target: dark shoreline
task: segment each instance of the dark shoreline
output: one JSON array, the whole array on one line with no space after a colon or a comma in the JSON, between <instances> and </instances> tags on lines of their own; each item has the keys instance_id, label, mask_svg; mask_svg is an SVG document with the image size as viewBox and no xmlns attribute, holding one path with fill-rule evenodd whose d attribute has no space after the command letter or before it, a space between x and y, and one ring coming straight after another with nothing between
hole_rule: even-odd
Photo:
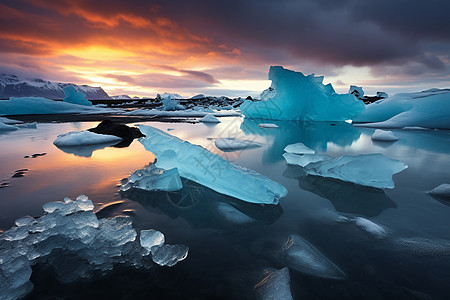
<instances>
[{"instance_id":1,"label":"dark shoreline","mask_svg":"<svg viewBox=\"0 0 450 300\"><path fill-rule=\"evenodd\" d=\"M197 123L196 118L180 117L154 116L127 116L114 114L104 113L102 114L39 114L19 115L15 115L3 116L12 119L22 121L27 123L32 122L44 123L53 122L57 123L74 122L89 122L102 121L106 119L125 124L130 123L154 121L160 122L179 123Z\"/></svg>"}]
</instances>

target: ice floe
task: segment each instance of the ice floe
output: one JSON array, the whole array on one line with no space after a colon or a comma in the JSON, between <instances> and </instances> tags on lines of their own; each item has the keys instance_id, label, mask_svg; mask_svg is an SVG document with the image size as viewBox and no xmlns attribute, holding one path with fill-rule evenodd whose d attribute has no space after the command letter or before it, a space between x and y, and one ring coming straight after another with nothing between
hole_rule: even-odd
<instances>
[{"instance_id":1,"label":"ice floe","mask_svg":"<svg viewBox=\"0 0 450 300\"><path fill-rule=\"evenodd\" d=\"M363 111L365 106L363 102L352 95L348 94L337 94L334 90L331 84L323 85L323 76L317 77L313 74L306 76L301 73L285 69L280 66L271 66L269 72L268 76L272 83L270 88L261 94L261 101L254 102L247 99L240 107L242 112L246 118L256 118L278 120L326 121L343 121L348 119L352 119Z\"/></svg>"},{"instance_id":2,"label":"ice floe","mask_svg":"<svg viewBox=\"0 0 450 300\"><path fill-rule=\"evenodd\" d=\"M94 205L86 196L80 196L74 201L67 198L62 202L50 202L43 206L45 214L37 219L29 216L18 219L13 227L0 235L0 283L2 299L15 299L23 297L31 291L33 286L30 280L33 265L41 263L51 265L59 282L67 283L72 281L91 278L96 270L104 272L111 270L117 264L143 269L151 268L155 263L159 265L172 266L187 257L188 247L183 245L165 245L162 240L151 236L148 231L143 231L140 245L138 238L138 234L133 227L131 218L118 216L111 219L98 219L93 211ZM152 239L154 245L151 249L151 255L146 247L150 243Z\"/></svg>"},{"instance_id":3,"label":"ice floe","mask_svg":"<svg viewBox=\"0 0 450 300\"><path fill-rule=\"evenodd\" d=\"M98 134L93 132L87 131L73 131L75 132L70 132L63 134L58 135L53 144L59 147L67 147L80 146L101 144L118 142L122 141L122 138L112 135Z\"/></svg>"},{"instance_id":4,"label":"ice floe","mask_svg":"<svg viewBox=\"0 0 450 300\"><path fill-rule=\"evenodd\" d=\"M255 148L263 146L262 145L262 144L255 141L248 140L244 140L233 138L222 138L214 141L216 147L221 150L225 152L229 152L233 151L251 149Z\"/></svg>"},{"instance_id":5,"label":"ice floe","mask_svg":"<svg viewBox=\"0 0 450 300\"><path fill-rule=\"evenodd\" d=\"M167 111L155 109L139 109L123 113L123 115L127 115L146 116L171 117L203 117L211 113L216 117L235 116L241 116L240 112L232 111L215 111L207 109L198 108L196 109L189 109L183 110Z\"/></svg>"},{"instance_id":6,"label":"ice floe","mask_svg":"<svg viewBox=\"0 0 450 300\"><path fill-rule=\"evenodd\" d=\"M258 283L254 287L258 299L284 300L293 299L290 288L290 279L289 268L285 267L279 270L273 269L266 269L264 272L264 278Z\"/></svg>"},{"instance_id":7,"label":"ice floe","mask_svg":"<svg viewBox=\"0 0 450 300\"><path fill-rule=\"evenodd\" d=\"M258 124L259 127L264 128L278 128L279 126L275 124L269 123L262 123Z\"/></svg>"},{"instance_id":8,"label":"ice floe","mask_svg":"<svg viewBox=\"0 0 450 300\"><path fill-rule=\"evenodd\" d=\"M13 124L21 124L24 122L17 120L11 119L3 117L0 117L0 122L6 124L10 125Z\"/></svg>"},{"instance_id":9,"label":"ice floe","mask_svg":"<svg viewBox=\"0 0 450 300\"><path fill-rule=\"evenodd\" d=\"M18 129L18 127L14 125L4 124L6 123L0 122L0 131L14 131Z\"/></svg>"},{"instance_id":10,"label":"ice floe","mask_svg":"<svg viewBox=\"0 0 450 300\"><path fill-rule=\"evenodd\" d=\"M297 235L291 235L283 247L280 252L280 257L283 264L287 267L296 271L321 278L338 279L344 279L346 275L343 271L327 258L311 244L301 237Z\"/></svg>"},{"instance_id":11,"label":"ice floe","mask_svg":"<svg viewBox=\"0 0 450 300\"><path fill-rule=\"evenodd\" d=\"M216 116L215 117L213 113L209 113L204 116L204 117L199 120L199 122L208 123L219 123L221 122Z\"/></svg>"},{"instance_id":12,"label":"ice floe","mask_svg":"<svg viewBox=\"0 0 450 300\"><path fill-rule=\"evenodd\" d=\"M25 97L19 98L11 97L10 100L6 100L0 101L0 115L15 115L38 114L57 114L80 113L85 114L108 113L119 112L119 109L113 109L99 108L92 106L81 105L59 101L50 100L45 98L35 97Z\"/></svg>"},{"instance_id":13,"label":"ice floe","mask_svg":"<svg viewBox=\"0 0 450 300\"><path fill-rule=\"evenodd\" d=\"M288 153L297 154L315 154L315 151L309 148L302 143L300 142L297 143L288 145L283 149Z\"/></svg>"},{"instance_id":14,"label":"ice floe","mask_svg":"<svg viewBox=\"0 0 450 300\"><path fill-rule=\"evenodd\" d=\"M321 154L316 154L312 155L308 154L303 155L299 155L291 153L284 153L283 156L288 164L293 165L297 165L303 167L304 167L309 164L312 163L325 160L327 159L331 159L331 157L327 155Z\"/></svg>"},{"instance_id":15,"label":"ice floe","mask_svg":"<svg viewBox=\"0 0 450 300\"><path fill-rule=\"evenodd\" d=\"M379 129L376 129L372 136L371 137L372 140L379 141L383 141L390 142L397 141L399 138L392 133L392 131L387 131Z\"/></svg>"},{"instance_id":16,"label":"ice floe","mask_svg":"<svg viewBox=\"0 0 450 300\"><path fill-rule=\"evenodd\" d=\"M177 168L174 168L166 170L159 168L157 168L154 164L150 164L146 169L137 170L126 180L121 184L120 191L126 191L133 187L139 189L149 191L177 191L183 188L180 176Z\"/></svg>"},{"instance_id":17,"label":"ice floe","mask_svg":"<svg viewBox=\"0 0 450 300\"><path fill-rule=\"evenodd\" d=\"M228 195L247 202L265 204L277 204L279 200L287 194L287 190L281 185L254 171L240 167L207 150L200 146L189 143L160 130L150 126L141 125L139 128L146 137L139 140L147 150L151 151L157 158L156 166L166 170L174 168L178 168L180 176L196 182L223 194Z\"/></svg>"},{"instance_id":18,"label":"ice floe","mask_svg":"<svg viewBox=\"0 0 450 300\"><path fill-rule=\"evenodd\" d=\"M377 101L377 102L367 105L366 110L352 120L356 122L363 122L367 124L359 124L358 126L381 128L423 127L428 128L450 129L450 96L450 90L446 89L442 90L436 89L433 89L421 92L397 94L391 97Z\"/></svg>"}]
</instances>

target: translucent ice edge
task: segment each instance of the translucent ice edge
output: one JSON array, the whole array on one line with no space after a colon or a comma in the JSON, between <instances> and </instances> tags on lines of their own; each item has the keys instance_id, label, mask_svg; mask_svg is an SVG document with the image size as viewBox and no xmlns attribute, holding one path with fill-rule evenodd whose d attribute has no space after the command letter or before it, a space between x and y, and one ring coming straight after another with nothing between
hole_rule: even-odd
<instances>
[{"instance_id":1,"label":"translucent ice edge","mask_svg":"<svg viewBox=\"0 0 450 300\"><path fill-rule=\"evenodd\" d=\"M280 184L254 171L238 166L207 150L200 146L192 144L153 127L142 125L138 127L146 137L139 140L145 148L153 153L157 159L156 166L166 170L177 168L180 176L196 182L200 184L208 187L218 192L247 202L263 204L278 204L279 200L287 194L287 190Z\"/></svg>"},{"instance_id":2,"label":"translucent ice edge","mask_svg":"<svg viewBox=\"0 0 450 300\"><path fill-rule=\"evenodd\" d=\"M140 234L140 239L137 239L138 234L133 227L131 218L119 216L109 219L98 219L93 211L94 206L87 196L81 195L74 201L67 198L62 202L49 202L43 206L45 213L39 219L28 216L18 219L13 227L0 235L0 283L1 299L15 299L23 297L33 289L33 284L29 281L32 271L31 266L43 261L52 266L58 281L65 283L92 277L94 272L98 270L103 272L113 269L114 265L119 264L126 265L141 269L151 268L155 263L161 266L172 266L187 257L189 247L182 245L164 245L164 236L161 232L154 230L143 230Z\"/></svg>"}]
</instances>

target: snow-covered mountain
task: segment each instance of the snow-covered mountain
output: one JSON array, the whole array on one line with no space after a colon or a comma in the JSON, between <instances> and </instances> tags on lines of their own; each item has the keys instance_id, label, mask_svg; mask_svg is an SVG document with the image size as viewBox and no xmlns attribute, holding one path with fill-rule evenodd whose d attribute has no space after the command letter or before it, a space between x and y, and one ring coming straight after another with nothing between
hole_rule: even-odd
<instances>
[{"instance_id":1,"label":"snow-covered mountain","mask_svg":"<svg viewBox=\"0 0 450 300\"><path fill-rule=\"evenodd\" d=\"M21 78L15 75L4 74L0 74L0 99L6 99L10 97L42 97L50 99L63 99L64 95L63 88L69 85L73 85L77 91L79 91L86 95L86 98L90 100L107 99L112 99L101 87L93 87L86 85L78 85L70 83L64 83L47 81L42 79L29 79Z\"/></svg>"}]
</instances>

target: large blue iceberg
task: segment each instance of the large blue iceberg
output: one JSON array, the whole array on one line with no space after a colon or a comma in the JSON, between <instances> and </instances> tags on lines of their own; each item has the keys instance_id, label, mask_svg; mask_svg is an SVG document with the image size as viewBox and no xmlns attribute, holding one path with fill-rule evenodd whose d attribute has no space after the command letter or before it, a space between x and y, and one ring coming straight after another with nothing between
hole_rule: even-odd
<instances>
[{"instance_id":1,"label":"large blue iceberg","mask_svg":"<svg viewBox=\"0 0 450 300\"><path fill-rule=\"evenodd\" d=\"M368 105L365 111L353 120L359 122L369 122L360 126L380 128L391 128L420 127L446 129L450 129L450 89L431 89L426 91L411 93L407 93L397 94L386 99L383 99Z\"/></svg>"},{"instance_id":2,"label":"large blue iceberg","mask_svg":"<svg viewBox=\"0 0 450 300\"><path fill-rule=\"evenodd\" d=\"M180 176L196 182L212 189L218 192L247 202L263 204L278 204L279 199L283 197L287 194L287 190L280 184L254 171L240 167L207 150L200 146L189 143L153 127L142 125L138 127L147 138L141 138L140 141L146 149L154 153L157 159L156 167L168 170L174 168L178 168Z\"/></svg>"},{"instance_id":3,"label":"large blue iceberg","mask_svg":"<svg viewBox=\"0 0 450 300\"><path fill-rule=\"evenodd\" d=\"M248 118L254 118L278 120L321 121L344 121L348 119L352 119L362 112L365 108L364 103L351 94L337 94L334 90L331 84L323 85L323 76L314 76L314 74L306 76L301 73L285 69L280 66L271 66L269 72L269 78L272 82L271 87L261 94L261 101L254 102L250 100L246 100L241 106L242 113Z\"/></svg>"}]
</instances>

